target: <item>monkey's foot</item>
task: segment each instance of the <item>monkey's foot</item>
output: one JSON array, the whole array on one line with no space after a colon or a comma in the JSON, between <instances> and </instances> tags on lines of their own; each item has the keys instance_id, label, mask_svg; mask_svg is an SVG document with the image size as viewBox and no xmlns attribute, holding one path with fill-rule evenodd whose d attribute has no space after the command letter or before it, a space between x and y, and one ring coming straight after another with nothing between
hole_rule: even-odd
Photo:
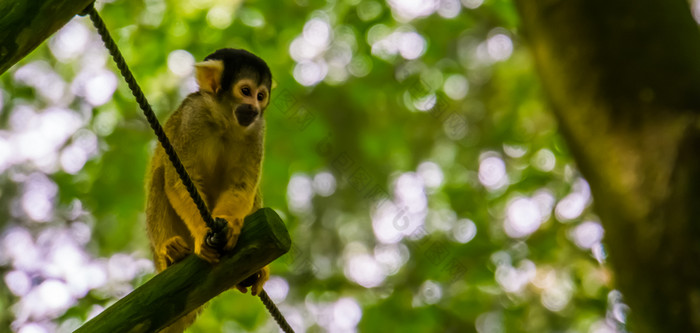
<instances>
[{"instance_id":1,"label":"monkey's foot","mask_svg":"<svg viewBox=\"0 0 700 333\"><path fill-rule=\"evenodd\" d=\"M256 297L262 290L265 283L269 278L270 274L269 270L269 266L266 266L258 272L247 278L236 287L240 292L245 293L247 292L247 287L251 286L251 294Z\"/></svg>"},{"instance_id":2,"label":"monkey's foot","mask_svg":"<svg viewBox=\"0 0 700 333\"><path fill-rule=\"evenodd\" d=\"M180 261L193 252L182 238L178 236L174 236L166 241L164 244L163 249L165 261L167 266L169 266Z\"/></svg>"}]
</instances>

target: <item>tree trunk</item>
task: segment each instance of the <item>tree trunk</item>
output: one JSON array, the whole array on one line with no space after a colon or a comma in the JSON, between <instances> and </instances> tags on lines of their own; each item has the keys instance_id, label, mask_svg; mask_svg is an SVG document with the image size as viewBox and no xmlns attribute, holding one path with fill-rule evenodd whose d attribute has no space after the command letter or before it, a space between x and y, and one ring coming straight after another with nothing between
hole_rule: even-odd
<instances>
[{"instance_id":1,"label":"tree trunk","mask_svg":"<svg viewBox=\"0 0 700 333\"><path fill-rule=\"evenodd\" d=\"M622 291L626 302L631 307L630 328L636 332L700 332L700 146L700 34L685 0L600 1L595 0L516 0L521 16L523 30L535 59L542 81L563 133L583 175L588 180L595 200L594 205L606 231L605 239L618 288Z\"/></svg>"}]
</instances>

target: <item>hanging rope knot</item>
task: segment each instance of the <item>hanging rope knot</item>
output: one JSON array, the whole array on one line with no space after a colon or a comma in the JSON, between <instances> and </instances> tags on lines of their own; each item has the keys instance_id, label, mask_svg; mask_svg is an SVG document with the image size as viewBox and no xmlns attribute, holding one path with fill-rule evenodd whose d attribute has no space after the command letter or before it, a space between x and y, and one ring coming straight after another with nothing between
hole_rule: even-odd
<instances>
[{"instance_id":1,"label":"hanging rope knot","mask_svg":"<svg viewBox=\"0 0 700 333\"><path fill-rule=\"evenodd\" d=\"M210 247L216 249L222 249L227 242L227 236L228 224L226 220L222 218L216 217L206 237L206 244Z\"/></svg>"}]
</instances>

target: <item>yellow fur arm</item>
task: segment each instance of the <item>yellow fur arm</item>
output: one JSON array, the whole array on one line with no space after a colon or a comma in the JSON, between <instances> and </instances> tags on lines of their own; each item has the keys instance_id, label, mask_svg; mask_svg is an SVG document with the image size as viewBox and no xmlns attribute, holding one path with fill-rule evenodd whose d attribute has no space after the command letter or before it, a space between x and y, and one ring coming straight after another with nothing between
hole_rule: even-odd
<instances>
[{"instance_id":1,"label":"yellow fur arm","mask_svg":"<svg viewBox=\"0 0 700 333\"><path fill-rule=\"evenodd\" d=\"M224 248L228 250L233 248L236 242L245 217L250 214L254 199L254 194L248 191L232 188L230 188L221 193L212 212L213 216L224 218L228 223L228 227L232 234Z\"/></svg>"}]
</instances>

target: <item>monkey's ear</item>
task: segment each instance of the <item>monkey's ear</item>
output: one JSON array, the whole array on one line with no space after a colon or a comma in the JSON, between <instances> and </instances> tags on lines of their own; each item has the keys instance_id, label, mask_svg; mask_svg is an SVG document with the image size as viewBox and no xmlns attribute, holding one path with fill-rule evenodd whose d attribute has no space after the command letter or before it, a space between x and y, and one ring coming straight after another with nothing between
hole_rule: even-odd
<instances>
[{"instance_id":1,"label":"monkey's ear","mask_svg":"<svg viewBox=\"0 0 700 333\"><path fill-rule=\"evenodd\" d=\"M269 89L274 90L277 88L278 84L278 82L276 80L272 79L271 86L272 87Z\"/></svg>"},{"instance_id":2,"label":"monkey's ear","mask_svg":"<svg viewBox=\"0 0 700 333\"><path fill-rule=\"evenodd\" d=\"M208 61L200 62L195 64L196 74L196 79L199 86L201 90L210 92L217 93L220 88L222 74L224 68L222 60L206 60Z\"/></svg>"}]
</instances>

